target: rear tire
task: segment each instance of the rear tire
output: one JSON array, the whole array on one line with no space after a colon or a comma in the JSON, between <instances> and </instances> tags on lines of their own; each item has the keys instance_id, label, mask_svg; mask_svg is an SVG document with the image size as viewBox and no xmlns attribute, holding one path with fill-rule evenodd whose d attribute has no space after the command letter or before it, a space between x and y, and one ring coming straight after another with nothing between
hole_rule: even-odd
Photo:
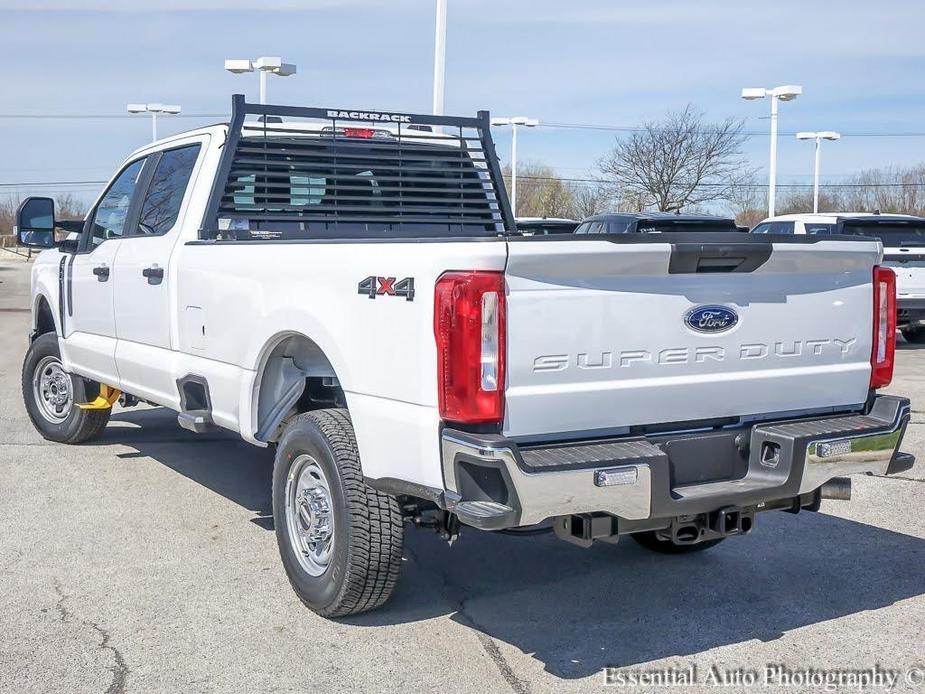
<instances>
[{"instance_id":1,"label":"rear tire","mask_svg":"<svg viewBox=\"0 0 925 694\"><path fill-rule=\"evenodd\" d=\"M669 540L663 540L658 538L655 531L648 531L633 534L632 538L643 547L656 552L664 554L683 554L703 551L715 546L727 538L717 538L703 541L693 544L676 544Z\"/></svg>"},{"instance_id":2,"label":"rear tire","mask_svg":"<svg viewBox=\"0 0 925 694\"><path fill-rule=\"evenodd\" d=\"M403 538L403 522L397 499L372 489L364 483L351 419L345 409L325 409L298 415L288 423L278 443L273 474L273 513L278 545L284 567L294 591L306 606L321 616L340 617L376 609L388 600L397 582L401 566Z\"/></svg>"},{"instance_id":3,"label":"rear tire","mask_svg":"<svg viewBox=\"0 0 925 694\"><path fill-rule=\"evenodd\" d=\"M85 403L95 398L99 389L99 384L66 372L60 358L57 333L44 333L34 340L25 357L22 373L22 393L27 412L34 426L45 439L61 443L76 444L95 438L102 432L109 420L111 409L99 410L86 410L76 407L76 403Z\"/></svg>"},{"instance_id":4,"label":"rear tire","mask_svg":"<svg viewBox=\"0 0 925 694\"><path fill-rule=\"evenodd\" d=\"M907 342L915 344L925 344L925 326L908 326L900 329L902 336Z\"/></svg>"}]
</instances>

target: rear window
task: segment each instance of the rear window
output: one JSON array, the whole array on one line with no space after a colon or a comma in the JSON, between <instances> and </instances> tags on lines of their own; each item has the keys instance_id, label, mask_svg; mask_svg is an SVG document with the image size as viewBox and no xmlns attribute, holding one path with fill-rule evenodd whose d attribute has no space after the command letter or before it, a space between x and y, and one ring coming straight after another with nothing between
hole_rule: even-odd
<instances>
[{"instance_id":1,"label":"rear window","mask_svg":"<svg viewBox=\"0 0 925 694\"><path fill-rule=\"evenodd\" d=\"M884 221L880 222L868 220L858 221L846 220L842 225L842 233L879 238L885 246L925 246L925 220L895 221Z\"/></svg>"},{"instance_id":2,"label":"rear window","mask_svg":"<svg viewBox=\"0 0 925 694\"><path fill-rule=\"evenodd\" d=\"M239 142L223 199L219 208L219 231L233 233L236 238L265 238L278 239L413 236L495 235L499 232L497 209L485 169L477 168L465 146L401 141L393 138L355 139L329 134L300 137L243 137Z\"/></svg>"},{"instance_id":3,"label":"rear window","mask_svg":"<svg viewBox=\"0 0 925 694\"><path fill-rule=\"evenodd\" d=\"M529 235L569 234L576 231L577 223L549 222L523 222L517 224L517 229L519 233Z\"/></svg>"}]
</instances>

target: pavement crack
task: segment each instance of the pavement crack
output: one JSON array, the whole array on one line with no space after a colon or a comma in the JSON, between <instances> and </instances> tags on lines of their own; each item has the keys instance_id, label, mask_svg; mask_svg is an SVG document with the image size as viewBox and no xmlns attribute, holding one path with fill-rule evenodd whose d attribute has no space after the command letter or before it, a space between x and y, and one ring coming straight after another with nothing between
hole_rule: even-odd
<instances>
[{"instance_id":1,"label":"pavement crack","mask_svg":"<svg viewBox=\"0 0 925 694\"><path fill-rule=\"evenodd\" d=\"M445 599L455 607L457 619L475 633L482 648L498 669L500 674L515 694L530 694L531 691L528 682L518 677L493 638L488 635L487 631L469 611L467 603L473 599L479 597L479 594L468 594L466 589L451 581L446 572L420 562L416 554L406 545L405 550L418 567L436 576L441 582L440 589Z\"/></svg>"},{"instance_id":2,"label":"pavement crack","mask_svg":"<svg viewBox=\"0 0 925 694\"><path fill-rule=\"evenodd\" d=\"M12 557L0 567L0 573L5 573L13 568L17 564L21 561L23 556L23 552L18 549L14 549Z\"/></svg>"},{"instance_id":3,"label":"pavement crack","mask_svg":"<svg viewBox=\"0 0 925 694\"><path fill-rule=\"evenodd\" d=\"M112 673L112 681L104 694L125 694L126 681L130 671L120 650L111 643L111 634L97 623L89 620L77 619L64 603L70 597L64 592L58 579L53 579L53 586L58 598L55 607L59 617L59 621L65 624L78 622L83 626L90 628L99 636L100 641L97 647L102 650L109 651L115 663L107 669Z\"/></svg>"}]
</instances>

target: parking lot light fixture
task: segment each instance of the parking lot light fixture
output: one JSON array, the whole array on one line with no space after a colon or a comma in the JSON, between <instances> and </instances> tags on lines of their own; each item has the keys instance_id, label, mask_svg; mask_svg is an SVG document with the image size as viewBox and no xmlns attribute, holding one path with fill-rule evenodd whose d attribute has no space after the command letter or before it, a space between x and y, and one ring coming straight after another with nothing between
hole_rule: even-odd
<instances>
[{"instance_id":1,"label":"parking lot light fixture","mask_svg":"<svg viewBox=\"0 0 925 694\"><path fill-rule=\"evenodd\" d=\"M820 144L822 139L833 141L840 139L840 133L833 131L820 131L816 132L798 132L796 136L798 140L814 140L814 182L813 205L813 213L818 213L820 172Z\"/></svg>"},{"instance_id":2,"label":"parking lot light fixture","mask_svg":"<svg viewBox=\"0 0 925 694\"><path fill-rule=\"evenodd\" d=\"M284 63L280 57L263 56L253 61L246 59L225 59L225 70L235 74L241 74L255 71L259 72L259 84L260 88L259 104L267 104L267 78L269 74L274 74L280 77L287 77L295 74L297 70L296 64Z\"/></svg>"},{"instance_id":3,"label":"parking lot light fixture","mask_svg":"<svg viewBox=\"0 0 925 694\"><path fill-rule=\"evenodd\" d=\"M771 101L770 148L768 199L768 216L773 217L775 213L777 146L778 118L778 101L792 101L802 94L802 87L798 85L784 85L772 88L742 88L740 97L748 101L770 97Z\"/></svg>"},{"instance_id":4,"label":"parking lot light fixture","mask_svg":"<svg viewBox=\"0 0 925 694\"><path fill-rule=\"evenodd\" d=\"M434 70L433 93L433 114L438 115L443 115L444 109L445 71L446 24L447 14L447 0L436 0Z\"/></svg>"},{"instance_id":5,"label":"parking lot light fixture","mask_svg":"<svg viewBox=\"0 0 925 694\"><path fill-rule=\"evenodd\" d=\"M511 196L512 216L516 217L517 195L516 197L517 167L517 133L518 127L536 127L540 122L536 119L528 118L524 116L514 116L516 117L498 118L492 118L491 125L501 127L510 126L512 130L511 176Z\"/></svg>"},{"instance_id":6,"label":"parking lot light fixture","mask_svg":"<svg viewBox=\"0 0 925 694\"><path fill-rule=\"evenodd\" d=\"M179 114L181 111L181 106L177 105L167 105L159 103L150 103L144 104L132 103L127 105L127 111L132 114L143 113L147 112L151 114L152 130L152 141L158 140L157 133L157 116L159 113L170 114Z\"/></svg>"}]
</instances>

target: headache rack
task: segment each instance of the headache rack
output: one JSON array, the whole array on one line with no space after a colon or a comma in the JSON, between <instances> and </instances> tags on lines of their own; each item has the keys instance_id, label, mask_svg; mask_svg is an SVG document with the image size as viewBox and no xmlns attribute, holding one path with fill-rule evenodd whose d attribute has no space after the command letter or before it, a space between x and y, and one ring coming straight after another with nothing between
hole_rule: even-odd
<instances>
[{"instance_id":1,"label":"headache rack","mask_svg":"<svg viewBox=\"0 0 925 694\"><path fill-rule=\"evenodd\" d=\"M201 239L249 241L288 239L345 239L498 236L514 231L515 226L490 131L489 112L481 111L473 118L344 109L308 108L245 103L243 95L235 95L228 134L200 233Z\"/></svg>"}]
</instances>

